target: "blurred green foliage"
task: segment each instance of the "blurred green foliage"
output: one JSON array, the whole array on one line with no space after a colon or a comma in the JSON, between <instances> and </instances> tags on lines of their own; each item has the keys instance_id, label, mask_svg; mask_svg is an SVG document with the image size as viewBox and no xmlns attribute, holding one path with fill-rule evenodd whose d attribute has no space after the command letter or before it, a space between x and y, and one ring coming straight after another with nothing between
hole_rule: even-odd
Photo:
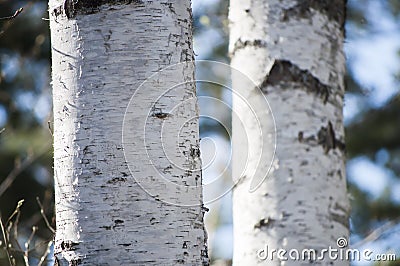
<instances>
[{"instance_id":1,"label":"blurred green foliage","mask_svg":"<svg viewBox=\"0 0 400 266\"><path fill-rule=\"evenodd\" d=\"M24 246L24 242L31 233L32 226L37 225L39 229L35 234L35 244L52 239L52 234L46 227L40 214L40 208L36 201L36 197L39 197L44 205L45 213L50 219L54 214L52 170L52 136L47 127L47 121L51 119L50 115L51 105L51 95L49 78L50 62L50 46L48 21L41 18L47 18L47 1L7 1L1 0L0 5L0 23L0 129L4 129L0 136L0 212L3 223L5 223L14 210L17 202L21 199L25 200L22 206L18 224L18 233L17 237L20 243L16 243L15 238L10 240L13 247ZM5 249L0 248L0 265L8 265L8 260L5 256ZM40 256L41 248L31 251L32 260ZM14 250L17 262L23 263L20 251ZM6 19L14 14L19 8L24 8L15 18Z\"/></svg>"},{"instance_id":2,"label":"blurred green foliage","mask_svg":"<svg viewBox=\"0 0 400 266\"><path fill-rule=\"evenodd\" d=\"M393 199L393 195L398 195L400 192L398 188L400 184L400 83L398 78L399 68L397 73L392 73L396 88L389 88L396 92L383 104L375 105L371 90L378 94L385 89L381 87L367 88L363 86L363 81L356 77L354 71L350 65L350 58L348 64L348 74L346 78L347 94L358 98L358 113L346 126L346 146L348 161L357 158L366 158L383 170L387 172L391 181L381 195L374 197L364 191L355 182L348 182L349 190L352 200L352 212L351 216L352 228L352 234L361 237L365 237L388 220L398 225L400 221L400 201ZM355 34L371 39L379 35L387 34L387 38L391 34L400 32L400 2L395 0L385 1L377 1L369 0L348 2L347 23L348 28L346 41L350 46ZM393 32L375 25L376 23L370 15L374 5L380 5L384 10L385 19L391 20L395 26ZM382 154L384 154L384 162L382 163ZM391 55L381 54L382 57ZM392 233L399 234L397 230ZM397 59L400 63L399 54ZM395 230L395 225L391 228ZM370 51L373 53L378 51Z\"/></svg>"}]
</instances>

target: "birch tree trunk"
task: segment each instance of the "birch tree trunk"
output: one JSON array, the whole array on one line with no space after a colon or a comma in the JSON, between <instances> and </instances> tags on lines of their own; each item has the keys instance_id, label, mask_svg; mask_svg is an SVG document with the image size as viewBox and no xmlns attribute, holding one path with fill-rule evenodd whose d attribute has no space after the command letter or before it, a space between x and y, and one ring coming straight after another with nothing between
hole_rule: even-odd
<instances>
[{"instance_id":1,"label":"birch tree trunk","mask_svg":"<svg viewBox=\"0 0 400 266\"><path fill-rule=\"evenodd\" d=\"M49 6L52 48L52 74L54 109L54 157L56 212L57 227L55 239L55 250L56 262L60 265L208 265L203 217L198 126L198 112L195 92L193 63L180 65L164 70L151 85L139 86L149 77L169 65L187 61L193 61L191 8L189 0L131 1L49 0ZM165 186L165 180L176 186ZM182 84L176 89L170 87L175 84ZM164 150L164 144L170 149ZM151 184L152 190L146 190Z\"/></svg>"},{"instance_id":2,"label":"birch tree trunk","mask_svg":"<svg viewBox=\"0 0 400 266\"><path fill-rule=\"evenodd\" d=\"M233 265L307 265L313 261L318 265L348 265L347 261L324 254L324 259L313 257L313 251L318 257L329 247L343 251L349 232L348 223L349 204L346 189L343 117L342 112L344 89L345 60L343 52L345 9L345 1L257 0L232 0L229 12L231 65L249 76L261 89L271 106L276 125L276 151L268 177L253 193L248 192L253 178L263 179L252 174L256 166L265 175L271 162L261 158L259 166L253 165L260 153L255 148L265 145L274 150L273 142L258 133L257 128L249 123L250 112L243 112L237 99L233 98L233 109L245 126L249 145L236 130L240 123L239 119L233 118L233 174L238 182L233 191L234 250ZM256 86L242 86L233 76L233 90L250 99L255 96ZM243 153L248 150L248 167L244 171L236 165L242 165ZM272 121L259 116L260 128ZM312 255L302 258L302 250L310 251ZM299 250L300 256L296 260L296 252L289 254L290 249ZM288 251L279 257L276 251L280 249ZM253 105L256 113L258 107Z\"/></svg>"}]
</instances>

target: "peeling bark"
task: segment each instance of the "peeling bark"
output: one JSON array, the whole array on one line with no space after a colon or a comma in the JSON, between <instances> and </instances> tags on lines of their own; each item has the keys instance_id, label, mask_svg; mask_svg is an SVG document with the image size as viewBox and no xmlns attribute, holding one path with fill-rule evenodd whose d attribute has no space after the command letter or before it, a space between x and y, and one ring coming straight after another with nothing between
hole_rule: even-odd
<instances>
[{"instance_id":1,"label":"peeling bark","mask_svg":"<svg viewBox=\"0 0 400 266\"><path fill-rule=\"evenodd\" d=\"M298 66L294 65L289 61L285 60L276 60L273 65L265 80L261 83L260 87L263 88L265 93L269 93L265 90L269 87L278 86L283 89L288 88L295 88L293 89L301 88L305 89L309 92L313 93L318 96L319 96L325 104L328 100L330 92L332 89L328 86L319 81L317 77L313 76L309 71L300 69ZM296 83L294 84L287 84L289 83Z\"/></svg>"},{"instance_id":2,"label":"peeling bark","mask_svg":"<svg viewBox=\"0 0 400 266\"><path fill-rule=\"evenodd\" d=\"M99 12L102 5L130 5L135 4L135 5L143 7L143 1L139 0L64 0L63 4L49 11L56 17L61 15L65 15L69 19L75 18L77 14L85 15L83 14L91 14Z\"/></svg>"},{"instance_id":3,"label":"peeling bark","mask_svg":"<svg viewBox=\"0 0 400 266\"><path fill-rule=\"evenodd\" d=\"M346 14L345 13L347 9L343 8L346 4L347 0L321 0L317 1L311 0L301 0L303 1L298 1L295 5L283 10L282 20L286 21L293 17L300 18L308 19L312 17L312 9L316 10L322 13L327 16L330 21L336 21L340 25L342 30L344 31L344 26Z\"/></svg>"}]
</instances>

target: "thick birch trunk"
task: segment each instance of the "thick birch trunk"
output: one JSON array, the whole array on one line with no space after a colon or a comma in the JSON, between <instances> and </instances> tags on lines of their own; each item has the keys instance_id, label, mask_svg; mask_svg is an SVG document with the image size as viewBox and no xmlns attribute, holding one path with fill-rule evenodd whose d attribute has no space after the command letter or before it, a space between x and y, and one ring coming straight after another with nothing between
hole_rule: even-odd
<instances>
[{"instance_id":1,"label":"thick birch trunk","mask_svg":"<svg viewBox=\"0 0 400 266\"><path fill-rule=\"evenodd\" d=\"M254 167L248 167L243 174L240 166L244 151L248 150L250 166L258 155L253 148L268 144L272 150L273 146L264 136L260 136L256 126L246 128L249 145L242 140L240 135L235 134L239 122L233 119L233 172L236 179L240 179L233 192L234 250L234 265L308 265L311 261L301 258L302 249L313 249L319 256L323 249L338 248L337 239L341 237L348 238L348 217L349 205L346 189L343 118L342 113L344 86L345 59L342 51L344 34L345 0L331 1L232 0L229 13L230 23L230 50L232 57L231 65L245 73L256 82L270 103L276 125L276 152L269 176L255 192L249 193ZM349 265L345 260L331 259L326 253L324 261L317 259L314 263L320 265ZM256 88L240 86L233 79L233 90L251 98ZM233 98L234 111L244 122L250 114L240 110L240 104ZM289 260L282 263L276 254L271 254L273 249L283 249L289 251L283 256ZM297 249L300 253L300 260L291 259L288 252L292 249ZM270 161L262 159L258 168L268 171ZM261 125L272 122L258 116Z\"/></svg>"},{"instance_id":2,"label":"thick birch trunk","mask_svg":"<svg viewBox=\"0 0 400 266\"><path fill-rule=\"evenodd\" d=\"M55 240L55 253L57 262L62 265L193 265L208 264L205 233L203 223L201 179L199 154L198 117L195 92L193 64L183 65L164 71L157 81L146 87L147 91L137 89L144 80L168 65L193 60L192 43L192 27L190 1L128 1L50 0L49 5L52 46L54 116L54 158L57 230ZM155 189L146 192L142 187L141 179L153 181ZM179 186L166 189L162 186L164 178ZM170 86L187 81L179 89L169 90ZM161 141L168 143L168 159ZM127 108L133 94L134 110ZM164 123L168 130L161 132ZM180 104L189 99L189 104Z\"/></svg>"}]
</instances>

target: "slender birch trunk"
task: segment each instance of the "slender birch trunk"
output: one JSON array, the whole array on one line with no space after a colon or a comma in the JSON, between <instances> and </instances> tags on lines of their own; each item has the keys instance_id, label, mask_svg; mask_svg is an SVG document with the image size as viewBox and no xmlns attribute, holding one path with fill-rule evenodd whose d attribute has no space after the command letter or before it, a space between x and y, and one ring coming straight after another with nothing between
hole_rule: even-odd
<instances>
[{"instance_id":1,"label":"slender birch trunk","mask_svg":"<svg viewBox=\"0 0 400 266\"><path fill-rule=\"evenodd\" d=\"M139 91L139 87L148 77L169 65L187 61L193 61L191 8L189 0L131 1L49 0L49 6L52 48L52 68L54 111L54 160L57 228L55 239L55 258L58 265L208 265L206 239L203 222L201 179L199 153L198 114L195 91L193 63L168 70L143 91ZM154 183L154 189L150 192L143 189L141 181ZM164 178L176 184L178 188L166 189L163 185ZM173 83L182 84L181 88L163 96ZM166 158L162 141L168 144L170 158ZM132 99L136 103L134 112L127 107ZM165 134L161 132L163 124L170 125ZM122 141L125 128L130 135ZM189 104L180 104L190 98ZM181 124L191 118L190 123ZM174 106L179 106L176 111L172 110ZM173 163L181 162L184 167Z\"/></svg>"},{"instance_id":2,"label":"slender birch trunk","mask_svg":"<svg viewBox=\"0 0 400 266\"><path fill-rule=\"evenodd\" d=\"M337 242L339 237L349 238L348 219L349 205L346 188L343 117L342 113L344 88L345 58L343 52L345 5L345 0L331 1L232 0L229 11L230 25L230 41L231 65L249 76L261 89L271 106L276 125L276 152L268 177L255 192L250 193L249 189L252 178L260 178L251 174L254 169L252 162L259 155L254 149L265 144L272 150L274 146L258 133L257 127L248 125L246 131L249 144L242 140L240 135L234 134L239 122L233 119L233 169L234 177L239 180L233 192L234 251L233 264L237 266L246 265L307 265L313 261L301 257L303 249L314 250L318 256L329 247L339 249ZM325 260L313 259L316 265L349 265L346 260L332 259L325 253ZM233 89L246 97L252 97L255 87L242 87L233 78ZM233 98L233 108L245 124L250 113L241 112L239 103ZM242 169L236 165L243 165L242 161L244 150L248 150L248 168L242 173ZM265 175L271 161L261 159L259 167ZM299 260L291 259L288 252L292 249L297 249L300 253ZM270 253L279 249L287 250L286 254L279 259L277 253ZM260 124L272 123L263 117L258 117Z\"/></svg>"}]
</instances>

